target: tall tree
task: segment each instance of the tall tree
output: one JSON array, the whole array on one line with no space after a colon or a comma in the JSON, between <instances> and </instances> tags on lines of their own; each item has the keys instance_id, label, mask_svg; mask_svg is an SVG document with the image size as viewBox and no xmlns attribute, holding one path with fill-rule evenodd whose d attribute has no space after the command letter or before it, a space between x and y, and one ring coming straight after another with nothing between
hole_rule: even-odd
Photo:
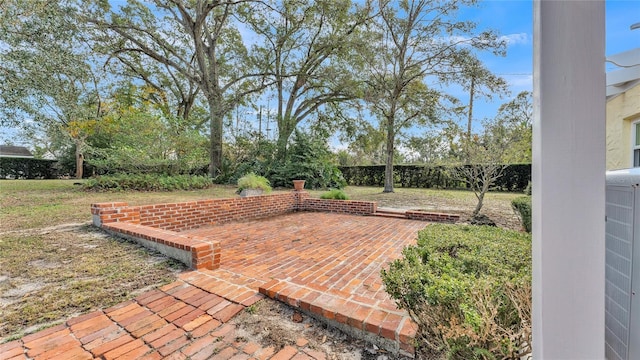
<instances>
[{"instance_id":1,"label":"tall tree","mask_svg":"<svg viewBox=\"0 0 640 360\"><path fill-rule=\"evenodd\" d=\"M474 34L475 24L467 21L458 21L456 15L460 6L475 4L476 0L403 0L398 3L386 0L378 0L378 10L380 15L375 23L377 36L371 44L365 59L369 65L370 73L368 77L369 89L366 98L373 110L385 125L387 138L384 192L393 192L393 161L397 133L406 127L435 120L441 102L445 97L427 85L427 78L444 81L469 54L469 48L480 50L490 49L499 54L505 45L498 41L496 34L490 31Z\"/></svg>"},{"instance_id":2,"label":"tall tree","mask_svg":"<svg viewBox=\"0 0 640 360\"><path fill-rule=\"evenodd\" d=\"M0 42L0 46L3 50L0 54L0 111L3 124L16 125L31 133L38 132L59 132L67 136L75 145L76 177L81 178L86 147L86 138L90 136L101 116L101 104L100 87L104 82L104 78L99 69L92 65L96 63L84 38L85 31L75 19L76 8L66 1L26 0L9 0L2 3L0 14L0 32L4 34Z\"/></svg>"},{"instance_id":3,"label":"tall tree","mask_svg":"<svg viewBox=\"0 0 640 360\"><path fill-rule=\"evenodd\" d=\"M323 110L335 110L340 108L328 106L342 103L358 98L358 69L361 64L356 57L356 48L363 46L359 34L370 18L371 9L367 1L361 8L350 1L318 0L311 1L291 0L273 0L245 9L244 20L259 37L261 45L259 51L263 56L262 71L268 74L274 85L274 90L277 100L278 152L281 157L285 155L287 142L297 125L311 115L317 114Z\"/></svg>"},{"instance_id":4,"label":"tall tree","mask_svg":"<svg viewBox=\"0 0 640 360\"><path fill-rule=\"evenodd\" d=\"M206 99L209 111L210 139L210 174L213 178L218 175L222 165L223 120L247 95L265 88L263 74L252 71L257 60L247 52L240 33L231 20L239 4L246 3L248 0L216 0L212 1L200 0L158 0L147 2L132 0L115 11L108 2L96 0L95 6L86 6L85 19L104 33L104 39L112 39L110 46L114 53L135 53L143 55L175 70L187 79L198 85Z\"/></svg>"},{"instance_id":5,"label":"tall tree","mask_svg":"<svg viewBox=\"0 0 640 360\"><path fill-rule=\"evenodd\" d=\"M467 109L467 130L466 135L467 139L471 139L472 133L473 120L474 100L479 97L490 100L496 95L501 96L509 92L506 81L502 78L494 74L481 63L481 61L471 54L467 54L469 55L461 61L459 74L453 76L455 82L460 83L469 93L469 97ZM471 148L466 148L466 162L470 164L471 158Z\"/></svg>"}]
</instances>

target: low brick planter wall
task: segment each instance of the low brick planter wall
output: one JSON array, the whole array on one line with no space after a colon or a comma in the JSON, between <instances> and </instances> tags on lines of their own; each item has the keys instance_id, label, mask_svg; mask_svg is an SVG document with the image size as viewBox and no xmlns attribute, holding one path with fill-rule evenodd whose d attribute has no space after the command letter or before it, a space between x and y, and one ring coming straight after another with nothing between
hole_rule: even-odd
<instances>
[{"instance_id":1,"label":"low brick planter wall","mask_svg":"<svg viewBox=\"0 0 640 360\"><path fill-rule=\"evenodd\" d=\"M97 226L107 223L116 222L129 222L161 229L179 231L224 222L277 215L294 211L298 209L298 203L309 194L292 192L287 193L241 198L211 199L185 202L138 206L130 206L123 202L104 203L92 204L93 223Z\"/></svg>"},{"instance_id":2,"label":"low brick planter wall","mask_svg":"<svg viewBox=\"0 0 640 360\"><path fill-rule=\"evenodd\" d=\"M348 200L318 199L316 198L307 198L302 201L301 210L306 211L316 211L337 213L346 214L371 215L376 212L377 206L375 202L366 201Z\"/></svg>"},{"instance_id":3,"label":"low brick planter wall","mask_svg":"<svg viewBox=\"0 0 640 360\"><path fill-rule=\"evenodd\" d=\"M185 236L173 231L159 229L127 222L113 222L101 226L109 233L135 241L148 248L150 248L184 263L191 268L199 270L204 269L214 270L220 267L220 247L219 242L213 242L201 237L193 236Z\"/></svg>"},{"instance_id":4,"label":"low brick planter wall","mask_svg":"<svg viewBox=\"0 0 640 360\"><path fill-rule=\"evenodd\" d=\"M445 223L454 223L459 221L460 215L439 213L427 212L412 210L407 210L405 213L405 217L408 219L434 222Z\"/></svg>"}]
</instances>

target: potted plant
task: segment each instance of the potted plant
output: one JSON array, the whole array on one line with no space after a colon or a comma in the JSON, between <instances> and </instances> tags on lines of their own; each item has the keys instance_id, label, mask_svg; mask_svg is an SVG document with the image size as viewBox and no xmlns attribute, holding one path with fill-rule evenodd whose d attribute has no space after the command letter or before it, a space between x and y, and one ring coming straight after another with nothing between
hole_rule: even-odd
<instances>
[{"instance_id":1,"label":"potted plant","mask_svg":"<svg viewBox=\"0 0 640 360\"><path fill-rule=\"evenodd\" d=\"M239 193L241 197L254 196L262 195L265 191L267 193L271 191L271 188L269 180L262 176L257 175L252 172L245 175L239 179L237 183L238 187L237 193Z\"/></svg>"},{"instance_id":2,"label":"potted plant","mask_svg":"<svg viewBox=\"0 0 640 360\"><path fill-rule=\"evenodd\" d=\"M302 191L304 190L305 180L293 180L294 188L297 191Z\"/></svg>"}]
</instances>

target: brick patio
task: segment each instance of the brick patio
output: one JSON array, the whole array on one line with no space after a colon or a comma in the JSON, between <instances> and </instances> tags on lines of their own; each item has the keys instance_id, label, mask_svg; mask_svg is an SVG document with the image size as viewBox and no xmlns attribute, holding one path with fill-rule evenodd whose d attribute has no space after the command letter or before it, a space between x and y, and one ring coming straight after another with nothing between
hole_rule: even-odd
<instances>
[{"instance_id":1,"label":"brick patio","mask_svg":"<svg viewBox=\"0 0 640 360\"><path fill-rule=\"evenodd\" d=\"M370 217L351 215L303 212L282 215L272 218L230 223L185 231L184 233L218 241L223 255L219 270L204 270L184 274L181 278L193 285L216 294L227 293L240 302L257 291L322 318L356 336L371 338L371 336L381 337L382 345L396 351L401 349L409 353L413 350L410 344L415 330L405 312L399 311L384 290L380 277L380 270L392 259L400 257L404 246L415 243L418 231L427 225L422 221L379 217Z\"/></svg>"},{"instance_id":2,"label":"brick patio","mask_svg":"<svg viewBox=\"0 0 640 360\"><path fill-rule=\"evenodd\" d=\"M379 272L390 260L400 257L403 247L416 241L417 231L428 225L424 221L394 218L315 212L291 212L271 217L186 229L178 233L181 238L209 242L220 248L220 268L213 270L202 269L183 273L178 281L106 310L96 311L70 320L63 324L0 346L0 358L69 359L184 358L285 359L323 359L322 355L295 344L279 350L254 344L239 343L234 340L234 326L227 322L244 308L267 296L284 302L354 335L377 343L391 351L411 354L415 327L405 312L399 311L384 291Z\"/></svg>"}]
</instances>

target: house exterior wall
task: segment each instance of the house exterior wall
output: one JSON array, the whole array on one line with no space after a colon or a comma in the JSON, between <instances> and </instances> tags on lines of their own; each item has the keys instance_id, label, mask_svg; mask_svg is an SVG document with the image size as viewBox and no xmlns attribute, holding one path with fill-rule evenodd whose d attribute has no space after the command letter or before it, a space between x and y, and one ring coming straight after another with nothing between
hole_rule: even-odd
<instances>
[{"instance_id":1,"label":"house exterior wall","mask_svg":"<svg viewBox=\"0 0 640 360\"><path fill-rule=\"evenodd\" d=\"M606 166L607 170L612 170L632 167L632 123L640 120L640 84L639 84L625 92L613 97L607 101L606 110Z\"/></svg>"}]
</instances>

